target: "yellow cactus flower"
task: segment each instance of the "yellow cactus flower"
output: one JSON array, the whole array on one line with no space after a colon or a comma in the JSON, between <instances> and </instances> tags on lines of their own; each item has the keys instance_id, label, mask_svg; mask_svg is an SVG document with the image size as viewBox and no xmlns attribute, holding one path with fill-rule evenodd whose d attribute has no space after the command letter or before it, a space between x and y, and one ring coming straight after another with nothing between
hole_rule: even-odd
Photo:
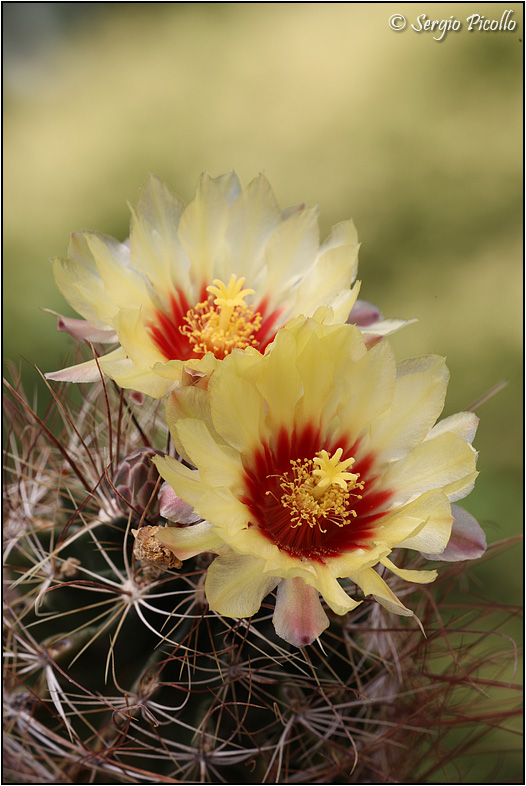
<instances>
[{"instance_id":1,"label":"yellow cactus flower","mask_svg":"<svg viewBox=\"0 0 526 786\"><path fill-rule=\"evenodd\" d=\"M123 243L93 232L73 233L68 258L54 260L55 281L72 307L87 321L82 326L59 316L59 325L85 340L118 340L120 347L98 359L100 370L120 385L160 398L179 384L183 366L199 374L209 374L220 361L235 349L256 348L262 352L274 338L277 328L298 314L312 315L319 306L331 306L337 321L345 323L358 295L357 269L358 239L352 220L336 225L320 247L316 209L302 206L284 211L280 210L267 179L260 174L243 191L234 172L214 179L203 173L195 197L186 207L158 178L150 175L143 187L132 216L129 242ZM81 382L97 380L100 372L94 360L47 375L50 379ZM393 327L382 323L381 331L388 332Z\"/></svg>"},{"instance_id":2,"label":"yellow cactus flower","mask_svg":"<svg viewBox=\"0 0 526 786\"><path fill-rule=\"evenodd\" d=\"M411 615L382 577L384 568L411 582L433 582L437 571L400 569L391 559L393 549L408 548L434 556L445 552L454 520L450 503L469 494L475 479L476 454L471 445L479 419L469 411L436 421L443 408L448 378L444 359L433 355L396 363L386 340L367 350L361 331L351 325L322 324L318 318L298 317L279 330L271 350L263 354L251 349L229 354L213 374L206 391L194 385L173 391L167 402L167 417L176 447L185 463L158 455L154 460L159 472L181 499L193 506L202 521L186 527L162 527L155 536L182 560L207 551L217 555L208 569L205 587L210 608L227 617L251 617L267 594L277 587L274 623L278 635L297 646L312 643L329 624L319 596L340 616L358 606L355 588L398 614ZM473 526L471 518L469 539L476 539Z\"/></svg>"}]
</instances>

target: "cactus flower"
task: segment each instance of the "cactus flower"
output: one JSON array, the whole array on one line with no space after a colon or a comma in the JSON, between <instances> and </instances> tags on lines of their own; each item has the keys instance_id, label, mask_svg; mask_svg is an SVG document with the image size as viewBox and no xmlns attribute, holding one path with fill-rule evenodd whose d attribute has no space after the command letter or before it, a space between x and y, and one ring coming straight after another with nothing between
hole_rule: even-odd
<instances>
[{"instance_id":1,"label":"cactus flower","mask_svg":"<svg viewBox=\"0 0 526 786\"><path fill-rule=\"evenodd\" d=\"M68 258L54 260L55 281L68 302L86 321L83 325L59 316L59 328L87 340L118 340L119 347L97 359L47 375L51 379L86 383L98 379L101 371L122 386L160 398L179 383L183 367L207 374L233 350L254 347L262 351L273 339L278 327L297 314L312 315L321 304L333 307L337 321L346 321L358 294L357 270L358 238L352 220L336 225L323 245L319 245L317 209L300 206L282 212L264 175L259 175L243 191L234 172L217 178L201 175L195 198L186 206L155 176L147 178L132 214L130 239L124 243L94 232L73 233Z\"/></svg>"},{"instance_id":2,"label":"cactus flower","mask_svg":"<svg viewBox=\"0 0 526 786\"><path fill-rule=\"evenodd\" d=\"M413 615L395 595L382 576L387 570L410 582L425 583L435 580L436 570L408 570L398 566L397 550L410 549L439 558L449 544L454 518L462 528L462 517L452 512L451 502L466 496L474 485L476 454L471 444L479 419L468 411L437 421L442 409L449 377L443 358L434 355L396 363L387 340L367 350L362 334L355 326L327 324L318 319L298 317L279 330L271 350L263 354L253 350L232 353L216 368L206 391L190 385L173 391L167 403L167 418L178 452L194 470L167 456L153 459L161 475L203 520L188 527L162 527L155 536L182 561L204 551L217 554L208 569L205 588L210 608L227 617L249 617L257 612L264 598L276 588L274 627L280 636L297 647L312 643L329 624L319 596L335 614L344 615L361 603L360 595L371 597L395 614ZM479 556L459 546L452 559ZM470 530L466 543L478 542L482 541Z\"/></svg>"}]
</instances>

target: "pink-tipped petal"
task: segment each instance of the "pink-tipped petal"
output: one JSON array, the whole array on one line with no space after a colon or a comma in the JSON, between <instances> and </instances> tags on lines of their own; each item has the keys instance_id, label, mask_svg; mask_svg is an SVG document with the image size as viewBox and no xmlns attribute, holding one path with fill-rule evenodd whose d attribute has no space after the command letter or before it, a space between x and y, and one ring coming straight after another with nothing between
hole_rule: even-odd
<instances>
[{"instance_id":1,"label":"pink-tipped petal","mask_svg":"<svg viewBox=\"0 0 526 786\"><path fill-rule=\"evenodd\" d=\"M366 327L382 319L382 315L379 309L372 304L366 301L358 299L354 304L347 320L348 323L356 325L360 327Z\"/></svg>"},{"instance_id":2,"label":"pink-tipped petal","mask_svg":"<svg viewBox=\"0 0 526 786\"><path fill-rule=\"evenodd\" d=\"M115 330L107 328L98 328L87 320L65 317L49 309L42 309L45 311L57 317L57 330L61 332L66 332L79 341L86 342L90 341L94 343L116 343L118 340Z\"/></svg>"},{"instance_id":3,"label":"pink-tipped petal","mask_svg":"<svg viewBox=\"0 0 526 786\"><path fill-rule=\"evenodd\" d=\"M161 516L179 524L193 524L201 520L200 516L194 512L194 508L177 496L174 490L166 481L161 487L159 494L160 510Z\"/></svg>"},{"instance_id":4,"label":"pink-tipped petal","mask_svg":"<svg viewBox=\"0 0 526 786\"><path fill-rule=\"evenodd\" d=\"M477 430L479 419L473 412L468 411L464 411L445 418L438 422L429 432L424 441L427 441L447 432L455 433L470 445L473 441Z\"/></svg>"},{"instance_id":5,"label":"pink-tipped petal","mask_svg":"<svg viewBox=\"0 0 526 786\"><path fill-rule=\"evenodd\" d=\"M141 392L133 390L130 393L130 399L135 403L139 405L143 405L145 398L145 394Z\"/></svg>"},{"instance_id":6,"label":"pink-tipped petal","mask_svg":"<svg viewBox=\"0 0 526 786\"><path fill-rule=\"evenodd\" d=\"M305 210L306 206L305 202L297 205L291 206L282 210L281 215L282 220L286 220L292 215L297 212Z\"/></svg>"},{"instance_id":7,"label":"pink-tipped petal","mask_svg":"<svg viewBox=\"0 0 526 786\"><path fill-rule=\"evenodd\" d=\"M392 334L403 327L417 321L416 319L405 320L397 319L384 319L379 309L369 302L362 300L356 300L348 317L347 322L358 326L362 331L366 346L370 348L380 341L384 336Z\"/></svg>"},{"instance_id":8,"label":"pink-tipped petal","mask_svg":"<svg viewBox=\"0 0 526 786\"><path fill-rule=\"evenodd\" d=\"M451 507L454 518L450 540L442 553L436 554L426 554L422 553L425 558L430 560L447 561L453 562L470 559L477 559L483 555L487 547L485 533L472 515L460 507L453 505Z\"/></svg>"},{"instance_id":9,"label":"pink-tipped petal","mask_svg":"<svg viewBox=\"0 0 526 786\"><path fill-rule=\"evenodd\" d=\"M87 383L101 380L101 373L98 367L95 359L54 372L46 373L45 376L48 380L80 383Z\"/></svg>"},{"instance_id":10,"label":"pink-tipped petal","mask_svg":"<svg viewBox=\"0 0 526 786\"><path fill-rule=\"evenodd\" d=\"M277 634L292 645L299 647L310 645L330 624L320 602L318 590L307 584L300 578L289 578L281 581L277 588L277 592L273 623Z\"/></svg>"},{"instance_id":11,"label":"pink-tipped petal","mask_svg":"<svg viewBox=\"0 0 526 786\"><path fill-rule=\"evenodd\" d=\"M374 338L375 337L380 338L389 335L410 324L417 322L417 320L415 319L404 320L403 319L391 319L382 319L372 322L362 329L366 341Z\"/></svg>"}]
</instances>

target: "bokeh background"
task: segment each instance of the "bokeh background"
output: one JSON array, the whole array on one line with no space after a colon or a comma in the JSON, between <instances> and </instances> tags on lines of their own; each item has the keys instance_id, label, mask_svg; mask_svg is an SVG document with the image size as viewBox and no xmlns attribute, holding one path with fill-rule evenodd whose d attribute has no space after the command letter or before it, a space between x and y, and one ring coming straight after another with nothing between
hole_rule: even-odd
<instances>
[{"instance_id":1,"label":"bokeh background","mask_svg":"<svg viewBox=\"0 0 526 786\"><path fill-rule=\"evenodd\" d=\"M185 201L191 199L201 170L217 176L235 167L244 184L264 170L282 206L304 202L319 205L322 237L337 222L353 216L362 242L360 260L361 296L379 306L385 315L420 320L392 338L399 358L431 352L445 355L452 374L445 415L463 409L502 379L509 384L477 410L481 418L478 440L480 479L464 506L481 521L491 542L519 533L522 523L522 289L522 119L523 5L515 3L4 3L4 358L20 364L26 388L40 384L33 363L43 370L57 370L71 351L67 335L57 333L54 318L40 310L42 306L73 315L54 284L49 258L66 253L70 231L92 229L124 239L128 234L129 207L148 171L160 175ZM475 569L476 591L499 602L519 602L522 597L522 550L518 548ZM463 28L436 41L437 32L416 32L410 27L423 12L432 20L460 19ZM498 20L511 9L514 31L468 31L466 20L473 12ZM517 760L506 756L502 763L503 782L515 782ZM406 15L408 28L394 33L387 22L394 12Z\"/></svg>"}]
</instances>

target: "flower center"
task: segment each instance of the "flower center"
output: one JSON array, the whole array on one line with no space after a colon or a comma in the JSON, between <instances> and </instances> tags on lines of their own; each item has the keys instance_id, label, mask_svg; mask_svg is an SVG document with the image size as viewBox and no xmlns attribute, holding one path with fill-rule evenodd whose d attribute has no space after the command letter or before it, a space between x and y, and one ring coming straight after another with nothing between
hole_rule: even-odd
<instances>
[{"instance_id":1,"label":"flower center","mask_svg":"<svg viewBox=\"0 0 526 786\"><path fill-rule=\"evenodd\" d=\"M236 348L244 349L250 346L255 346L259 343L255 335L261 327L262 318L261 314L245 303L245 298L255 291L251 289L243 289L245 277L237 278L233 273L227 286L219 278L206 288L210 294L206 300L189 309L183 319L186 324L179 327L180 332L188 339L194 353L201 355L210 352L222 359Z\"/></svg>"},{"instance_id":2,"label":"flower center","mask_svg":"<svg viewBox=\"0 0 526 786\"><path fill-rule=\"evenodd\" d=\"M358 481L359 475L348 471L356 459L350 458L340 461L343 451L339 447L331 457L326 450L319 451L313 459L295 459L290 461L291 471L286 471L281 477L279 484L282 494L279 501L281 505L289 510L292 530L307 523L311 529L317 526L322 533L327 533L326 524L333 523L342 528L358 515L350 506L350 497L361 498L361 494L353 493L353 489L363 489L364 483ZM267 490L266 494L273 493Z\"/></svg>"}]
</instances>

